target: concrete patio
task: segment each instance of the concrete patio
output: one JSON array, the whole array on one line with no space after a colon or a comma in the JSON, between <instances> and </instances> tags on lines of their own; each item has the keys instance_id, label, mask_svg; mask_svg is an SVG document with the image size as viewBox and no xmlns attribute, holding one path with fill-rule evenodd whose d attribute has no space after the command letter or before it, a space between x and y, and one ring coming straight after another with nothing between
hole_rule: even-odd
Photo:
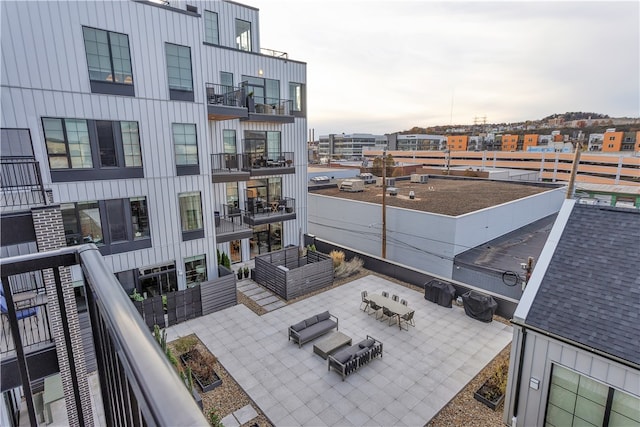
<instances>
[{"instance_id":1,"label":"concrete patio","mask_svg":"<svg viewBox=\"0 0 640 427\"><path fill-rule=\"evenodd\" d=\"M423 294L371 275L260 316L240 305L174 326L167 329L168 341L194 332L218 358L228 371L276 426L424 425L444 406L490 361L511 341L511 327L498 322L483 323L466 316L462 307L444 308L425 300ZM327 371L327 361L313 353L313 341L300 348L286 337L288 326L326 309L339 318L339 330L353 338L354 344L370 335L384 343L384 354L342 381L339 373ZM415 308L415 326L406 331L379 321L359 309L361 289L375 294L385 290L408 300L409 307Z\"/></svg>"}]
</instances>

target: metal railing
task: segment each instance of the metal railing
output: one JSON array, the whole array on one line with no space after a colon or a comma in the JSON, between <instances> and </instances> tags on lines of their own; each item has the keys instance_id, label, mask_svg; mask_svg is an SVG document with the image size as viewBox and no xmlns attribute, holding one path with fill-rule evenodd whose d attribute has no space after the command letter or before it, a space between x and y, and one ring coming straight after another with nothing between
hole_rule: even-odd
<instances>
[{"instance_id":1,"label":"metal railing","mask_svg":"<svg viewBox=\"0 0 640 427\"><path fill-rule=\"evenodd\" d=\"M242 155L242 164L244 169L275 168L279 168L292 167L294 160L294 152L267 153L261 152L249 152Z\"/></svg>"},{"instance_id":2,"label":"metal railing","mask_svg":"<svg viewBox=\"0 0 640 427\"><path fill-rule=\"evenodd\" d=\"M243 221L244 211L237 207L232 205L224 204L222 214L215 218L216 233L232 233L251 229Z\"/></svg>"},{"instance_id":3,"label":"metal railing","mask_svg":"<svg viewBox=\"0 0 640 427\"><path fill-rule=\"evenodd\" d=\"M245 107L245 92L243 88L211 83L205 83L207 104L212 105L218 105L234 107Z\"/></svg>"},{"instance_id":4,"label":"metal railing","mask_svg":"<svg viewBox=\"0 0 640 427\"><path fill-rule=\"evenodd\" d=\"M215 154L211 154L211 172L237 172L243 170L243 158L241 154L236 154L219 153Z\"/></svg>"},{"instance_id":5,"label":"metal railing","mask_svg":"<svg viewBox=\"0 0 640 427\"><path fill-rule=\"evenodd\" d=\"M106 425L138 425L153 426L176 425L209 425L190 394L159 346L152 337L140 316L122 287L108 268L94 243L51 251L8 258L0 260L3 291L7 301L8 312L5 320L9 323L16 350L16 356L31 425L37 425L31 386L32 381L27 366L25 351L20 332L18 314L10 286L10 277L52 268L57 296L51 296L57 298L61 308L62 322L52 327L61 328L66 341L81 338L72 336L65 317L60 268L80 264L87 296L87 305L90 316ZM79 422L83 424L82 403L78 384L74 382L72 395L66 397L74 398ZM65 341L72 378L76 376L73 351L70 342Z\"/></svg>"},{"instance_id":6,"label":"metal railing","mask_svg":"<svg viewBox=\"0 0 640 427\"><path fill-rule=\"evenodd\" d=\"M288 53L271 49L265 48L261 48L259 52L263 55L270 56L283 59L288 59Z\"/></svg>"},{"instance_id":7,"label":"metal railing","mask_svg":"<svg viewBox=\"0 0 640 427\"><path fill-rule=\"evenodd\" d=\"M276 115L291 115L292 107L292 101L284 99L276 98L268 98L255 98L255 111L251 111L259 114Z\"/></svg>"},{"instance_id":8,"label":"metal railing","mask_svg":"<svg viewBox=\"0 0 640 427\"><path fill-rule=\"evenodd\" d=\"M32 158L2 158L0 161L0 189L1 187L0 207L6 207L36 205L44 205L47 200L40 169L39 162Z\"/></svg>"},{"instance_id":9,"label":"metal railing","mask_svg":"<svg viewBox=\"0 0 640 427\"><path fill-rule=\"evenodd\" d=\"M249 198L245 203L245 207L246 215L250 217L265 217L282 216L286 214L290 214L295 212L295 198L283 197L281 198L273 198L269 200L262 200L258 198Z\"/></svg>"}]
</instances>

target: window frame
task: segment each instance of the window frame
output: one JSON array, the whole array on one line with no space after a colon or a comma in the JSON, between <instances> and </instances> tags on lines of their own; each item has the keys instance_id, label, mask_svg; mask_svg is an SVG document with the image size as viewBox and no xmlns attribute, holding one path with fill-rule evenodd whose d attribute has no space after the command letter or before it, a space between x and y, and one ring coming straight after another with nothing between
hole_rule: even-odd
<instances>
[{"instance_id":1,"label":"window frame","mask_svg":"<svg viewBox=\"0 0 640 427\"><path fill-rule=\"evenodd\" d=\"M196 175L200 175L199 160L199 154L197 126L195 123L172 123L171 129L172 139L174 150L174 161L176 165L176 172L177 176ZM195 138L195 143L193 144L182 143L178 144L176 141L176 128L180 126L193 126ZM190 147L195 145L195 163L178 163L178 156L188 156L187 152L187 147ZM184 153L178 153L178 147L184 147ZM189 134L183 133L184 137Z\"/></svg>"},{"instance_id":2,"label":"window frame","mask_svg":"<svg viewBox=\"0 0 640 427\"><path fill-rule=\"evenodd\" d=\"M180 222L180 228L182 235L182 240L185 241L199 239L204 237L204 216L202 198L200 191L193 191L189 192L178 193L178 206ZM190 211L185 208L187 207L194 207L194 201L189 202L191 206L183 205L183 201L196 196L198 203L196 207L199 209L199 218L188 219L183 216L183 213ZM185 226L194 219L201 226L198 228L189 228L185 230ZM196 215L198 212L196 209Z\"/></svg>"},{"instance_id":3,"label":"window frame","mask_svg":"<svg viewBox=\"0 0 640 427\"><path fill-rule=\"evenodd\" d=\"M71 182L93 180L107 180L133 178L144 178L143 160L139 125L137 121L116 121L70 118L66 117L43 117L41 118L44 141L47 154L48 164L52 182ZM76 168L72 167L72 163L69 144L69 136L67 128L67 121L83 121L87 128L88 145L92 163L91 167ZM100 151L100 145L98 125L100 123L111 123L113 141L111 141L115 147L116 166L102 166ZM135 124L136 136L133 146L137 146L137 151L139 165L127 166L125 156L122 129L122 123ZM49 121L59 121L63 139L55 142L63 144L65 152L50 152L48 138L48 132L46 124ZM67 168L52 168L51 158L63 158L67 160Z\"/></svg>"},{"instance_id":4,"label":"window frame","mask_svg":"<svg viewBox=\"0 0 640 427\"><path fill-rule=\"evenodd\" d=\"M248 52L252 52L252 22L248 21L237 18L236 17L234 21L235 37L235 48L239 50ZM248 28L249 29L245 28L240 34L239 31L239 24L247 24ZM243 43L243 38L244 40L245 43ZM248 36L245 35L248 33Z\"/></svg>"},{"instance_id":5,"label":"window frame","mask_svg":"<svg viewBox=\"0 0 640 427\"><path fill-rule=\"evenodd\" d=\"M85 56L91 90L92 93L97 93L128 96L135 96L135 91L133 71L133 59L131 55L131 47L128 34L116 32L88 26L82 26L83 39L85 50ZM112 81L92 78L89 63L89 53L87 49L87 42L85 30L88 30L105 33L107 41L109 59ZM112 77L116 76L113 53L114 53L114 47L111 41L113 35L122 36L126 37L127 43L127 48L130 73L131 82L126 82L126 76L124 82L118 82ZM119 61L123 58L117 58Z\"/></svg>"},{"instance_id":6,"label":"window frame","mask_svg":"<svg viewBox=\"0 0 640 427\"><path fill-rule=\"evenodd\" d=\"M194 90L193 67L193 58L191 52L191 47L168 42L165 42L165 57L167 77L167 81L169 93L169 97L171 100L184 101L194 101ZM175 68L178 70L178 74L180 74L179 80L182 82L183 78L180 71L185 69L180 67L180 49L185 49L188 51L189 67L189 76L190 88L186 88L185 86L181 86L171 85L172 77L170 77L170 69ZM178 66L170 65L169 57L174 55L169 53L169 46L173 46L178 49L176 57L178 60Z\"/></svg>"},{"instance_id":7,"label":"window frame","mask_svg":"<svg viewBox=\"0 0 640 427\"><path fill-rule=\"evenodd\" d=\"M219 17L217 12L210 11L205 9L203 14L204 24L204 42L208 44L215 45L220 45ZM207 19L207 17L213 15L215 18L215 41L209 40L208 38L210 30L214 30L212 28L208 28L207 24L210 20Z\"/></svg>"},{"instance_id":8,"label":"window frame","mask_svg":"<svg viewBox=\"0 0 640 427\"><path fill-rule=\"evenodd\" d=\"M306 85L303 83L293 82L289 82L289 99L291 103L290 111L292 115L299 117L306 117ZM294 100L297 94L295 93L298 91L293 88L297 88L299 92L299 104Z\"/></svg>"}]
</instances>

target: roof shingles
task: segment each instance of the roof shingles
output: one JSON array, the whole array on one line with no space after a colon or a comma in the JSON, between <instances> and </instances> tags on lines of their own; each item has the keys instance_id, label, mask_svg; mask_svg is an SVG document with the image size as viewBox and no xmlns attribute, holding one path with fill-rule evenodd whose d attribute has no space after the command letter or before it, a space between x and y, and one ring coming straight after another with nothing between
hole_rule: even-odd
<instances>
[{"instance_id":1,"label":"roof shingles","mask_svg":"<svg viewBox=\"0 0 640 427\"><path fill-rule=\"evenodd\" d=\"M634 363L640 364L640 291L640 211L633 209L619 209L575 204L526 319L527 324Z\"/></svg>"}]
</instances>

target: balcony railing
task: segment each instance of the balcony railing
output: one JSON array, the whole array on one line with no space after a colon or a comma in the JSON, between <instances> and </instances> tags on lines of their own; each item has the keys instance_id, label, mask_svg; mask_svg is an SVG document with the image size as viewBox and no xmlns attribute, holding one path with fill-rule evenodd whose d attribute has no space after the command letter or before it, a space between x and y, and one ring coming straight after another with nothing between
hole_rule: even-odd
<instances>
[{"instance_id":1,"label":"balcony railing","mask_svg":"<svg viewBox=\"0 0 640 427\"><path fill-rule=\"evenodd\" d=\"M251 225L254 225L292 219L296 218L295 205L295 199L288 197L276 198L268 200L257 198L249 198L245 203L245 210L244 214L245 222Z\"/></svg>"},{"instance_id":2,"label":"balcony railing","mask_svg":"<svg viewBox=\"0 0 640 427\"><path fill-rule=\"evenodd\" d=\"M260 51L262 55L270 56L283 59L288 59L288 53L271 49L263 48L261 48Z\"/></svg>"},{"instance_id":3,"label":"balcony railing","mask_svg":"<svg viewBox=\"0 0 640 427\"><path fill-rule=\"evenodd\" d=\"M254 98L254 106L253 110L250 101L248 107L250 112L254 112L258 114L281 116L287 116L291 115L292 107L292 101L290 100L273 98Z\"/></svg>"},{"instance_id":4,"label":"balcony railing","mask_svg":"<svg viewBox=\"0 0 640 427\"><path fill-rule=\"evenodd\" d=\"M243 88L224 85L211 83L205 83L207 104L212 105L217 105L233 107L245 107L245 96Z\"/></svg>"},{"instance_id":5,"label":"balcony railing","mask_svg":"<svg viewBox=\"0 0 640 427\"><path fill-rule=\"evenodd\" d=\"M27 366L26 347L21 327L20 310L24 310L15 299L19 294L10 285L15 278L34 273L39 276L42 270L52 269L55 283L56 295L49 295L49 301L56 299L60 305L61 321L50 328L60 328L65 341L77 339L68 324L65 314L73 317L74 313L66 313L62 291L61 268L80 264L87 297L86 301L91 321L104 412L107 425L145 425L152 426L175 425L208 425L197 405L157 343L152 336L122 287L105 263L94 244L80 246L4 259L0 260L3 295L6 299L7 312L2 315L4 321L9 325L29 417L32 425L37 425L33 395L31 386L33 379ZM74 381L72 392L65 392L65 399L74 399L79 425L84 424L79 385ZM73 362L75 354L68 353L70 375L77 379L76 367ZM64 342L68 351L72 349L70 342Z\"/></svg>"},{"instance_id":6,"label":"balcony railing","mask_svg":"<svg viewBox=\"0 0 640 427\"><path fill-rule=\"evenodd\" d=\"M32 158L2 158L0 161L0 189L1 187L0 208L11 207L41 205L45 204L47 200L45 190L43 185L39 162Z\"/></svg>"},{"instance_id":7,"label":"balcony railing","mask_svg":"<svg viewBox=\"0 0 640 427\"><path fill-rule=\"evenodd\" d=\"M251 170L265 168L289 168L293 167L294 157L294 152L267 153L261 152L249 152L242 155L242 160L243 168Z\"/></svg>"},{"instance_id":8,"label":"balcony railing","mask_svg":"<svg viewBox=\"0 0 640 427\"><path fill-rule=\"evenodd\" d=\"M211 168L212 172L240 172L243 168L243 159L242 155L238 154L233 154L220 153L216 154L211 154Z\"/></svg>"}]
</instances>

